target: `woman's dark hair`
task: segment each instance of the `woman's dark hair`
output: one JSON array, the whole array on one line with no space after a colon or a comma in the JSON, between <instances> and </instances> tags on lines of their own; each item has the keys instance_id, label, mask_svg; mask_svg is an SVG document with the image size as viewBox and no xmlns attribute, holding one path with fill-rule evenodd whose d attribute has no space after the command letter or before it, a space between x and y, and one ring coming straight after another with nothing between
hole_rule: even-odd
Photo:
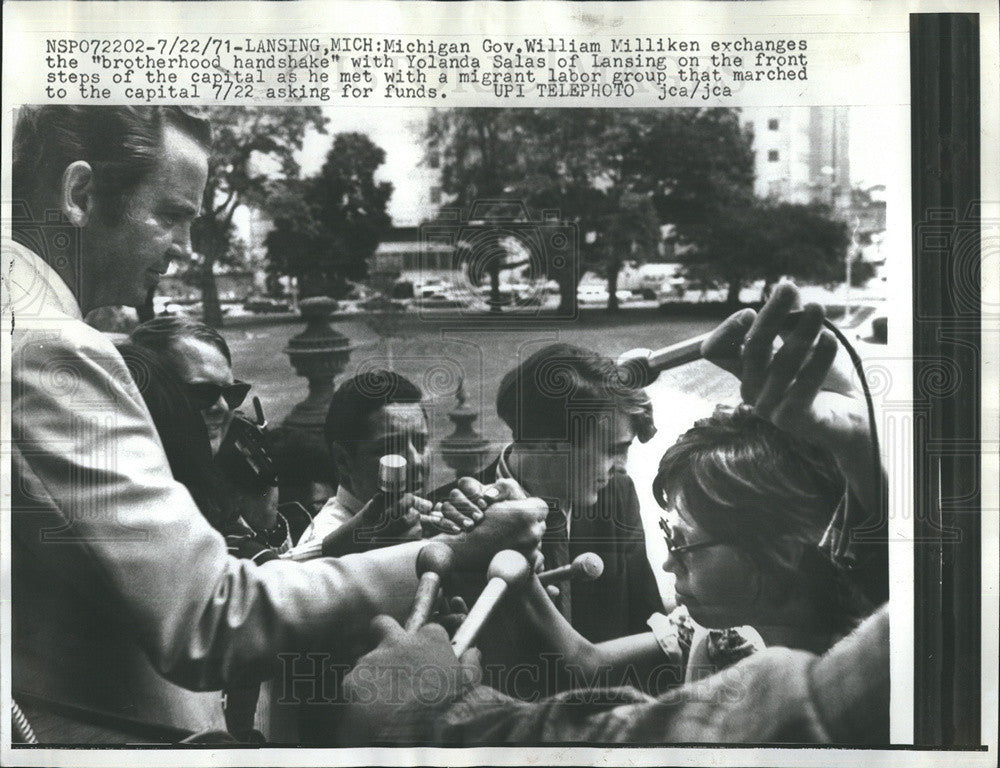
<instances>
[{"instance_id":1,"label":"woman's dark hair","mask_svg":"<svg viewBox=\"0 0 1000 768\"><path fill-rule=\"evenodd\" d=\"M188 489L198 508L213 527L221 531L235 514L231 496L227 491L228 485L214 464L210 441L203 419L187 400L181 381L151 351L131 342L126 342L119 346L119 350L148 408L161 440L174 478Z\"/></svg>"},{"instance_id":2,"label":"woman's dark hair","mask_svg":"<svg viewBox=\"0 0 1000 768\"><path fill-rule=\"evenodd\" d=\"M669 509L682 497L684 508L713 540L734 546L749 555L763 571L778 579L787 596L806 594L821 616L831 621L831 630L846 631L872 610L843 570L818 546L826 527L845 494L846 481L830 452L781 430L753 413L751 406L742 405L735 408L719 407L711 417L699 421L663 454L653 485L653 495L662 508Z\"/></svg>"}]
</instances>

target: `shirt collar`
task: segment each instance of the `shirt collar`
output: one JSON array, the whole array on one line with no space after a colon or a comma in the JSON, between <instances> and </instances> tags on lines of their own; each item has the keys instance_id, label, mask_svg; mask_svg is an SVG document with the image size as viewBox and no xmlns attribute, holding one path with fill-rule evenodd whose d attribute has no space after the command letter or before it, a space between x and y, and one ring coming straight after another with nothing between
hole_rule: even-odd
<instances>
[{"instance_id":1,"label":"shirt collar","mask_svg":"<svg viewBox=\"0 0 1000 768\"><path fill-rule=\"evenodd\" d=\"M26 319L51 319L50 311L77 320L83 319L79 304L69 287L56 271L31 249L13 241L4 243L4 270L9 269L10 308Z\"/></svg>"},{"instance_id":2,"label":"shirt collar","mask_svg":"<svg viewBox=\"0 0 1000 768\"><path fill-rule=\"evenodd\" d=\"M511 479L520 484L520 480L515 476L510 468L507 460L513 447L513 442L506 444L501 451L498 460L496 468L496 479ZM567 517L568 520L571 515L571 507L561 510Z\"/></svg>"}]
</instances>

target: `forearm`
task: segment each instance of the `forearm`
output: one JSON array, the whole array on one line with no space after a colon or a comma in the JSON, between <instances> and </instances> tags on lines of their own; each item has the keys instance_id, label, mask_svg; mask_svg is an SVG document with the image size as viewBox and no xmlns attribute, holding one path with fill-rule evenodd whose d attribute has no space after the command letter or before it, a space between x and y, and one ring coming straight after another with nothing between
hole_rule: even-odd
<instances>
[{"instance_id":1,"label":"forearm","mask_svg":"<svg viewBox=\"0 0 1000 768\"><path fill-rule=\"evenodd\" d=\"M603 642L593 646L596 666L601 684L613 686L629 684L638 686L643 692L654 696L683 683L684 665L680 653L673 657L667 655L651 631Z\"/></svg>"},{"instance_id":2,"label":"forearm","mask_svg":"<svg viewBox=\"0 0 1000 768\"><path fill-rule=\"evenodd\" d=\"M362 552L368 550L371 545L370 536L365 534L371 530L366 528L360 516L355 516L340 526L334 531L326 536L322 542L322 556L327 557L342 557L349 554Z\"/></svg>"}]
</instances>

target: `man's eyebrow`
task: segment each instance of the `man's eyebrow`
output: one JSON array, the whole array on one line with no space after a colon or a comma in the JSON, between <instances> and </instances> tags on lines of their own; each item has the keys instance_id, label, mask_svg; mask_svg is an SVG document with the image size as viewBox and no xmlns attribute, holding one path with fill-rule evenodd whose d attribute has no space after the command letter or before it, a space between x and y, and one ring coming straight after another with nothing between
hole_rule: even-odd
<instances>
[{"instance_id":1,"label":"man's eyebrow","mask_svg":"<svg viewBox=\"0 0 1000 768\"><path fill-rule=\"evenodd\" d=\"M201 205L193 206L189 201L177 198L170 198L164 201L163 206L167 208L193 216L200 215Z\"/></svg>"}]
</instances>

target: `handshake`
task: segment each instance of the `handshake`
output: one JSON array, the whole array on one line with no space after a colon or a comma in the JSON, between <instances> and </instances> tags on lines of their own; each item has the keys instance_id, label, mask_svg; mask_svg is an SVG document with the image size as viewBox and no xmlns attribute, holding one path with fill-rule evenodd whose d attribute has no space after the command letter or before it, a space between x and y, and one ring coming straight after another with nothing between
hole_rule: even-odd
<instances>
[{"instance_id":1,"label":"handshake","mask_svg":"<svg viewBox=\"0 0 1000 768\"><path fill-rule=\"evenodd\" d=\"M387 505L384 496L376 496L361 509L353 520L310 549L304 550L291 559L309 559L322 556L339 556L420 538L439 540L448 544L455 553L455 568L463 570L484 569L492 556L502 549L516 549L538 568L541 564L540 544L549 507L541 499L529 497L517 482L505 478L486 486L471 477L461 478L445 500L436 504L412 493L405 493Z\"/></svg>"},{"instance_id":2,"label":"handshake","mask_svg":"<svg viewBox=\"0 0 1000 768\"><path fill-rule=\"evenodd\" d=\"M445 541L452 549L456 559L456 568L463 569L485 565L497 551L511 549L521 552L536 568L541 566L540 547L549 506L539 498L530 498L517 482L505 478L486 486L472 478L467 477L459 480L446 499L435 505L420 518L426 536Z\"/></svg>"}]
</instances>

